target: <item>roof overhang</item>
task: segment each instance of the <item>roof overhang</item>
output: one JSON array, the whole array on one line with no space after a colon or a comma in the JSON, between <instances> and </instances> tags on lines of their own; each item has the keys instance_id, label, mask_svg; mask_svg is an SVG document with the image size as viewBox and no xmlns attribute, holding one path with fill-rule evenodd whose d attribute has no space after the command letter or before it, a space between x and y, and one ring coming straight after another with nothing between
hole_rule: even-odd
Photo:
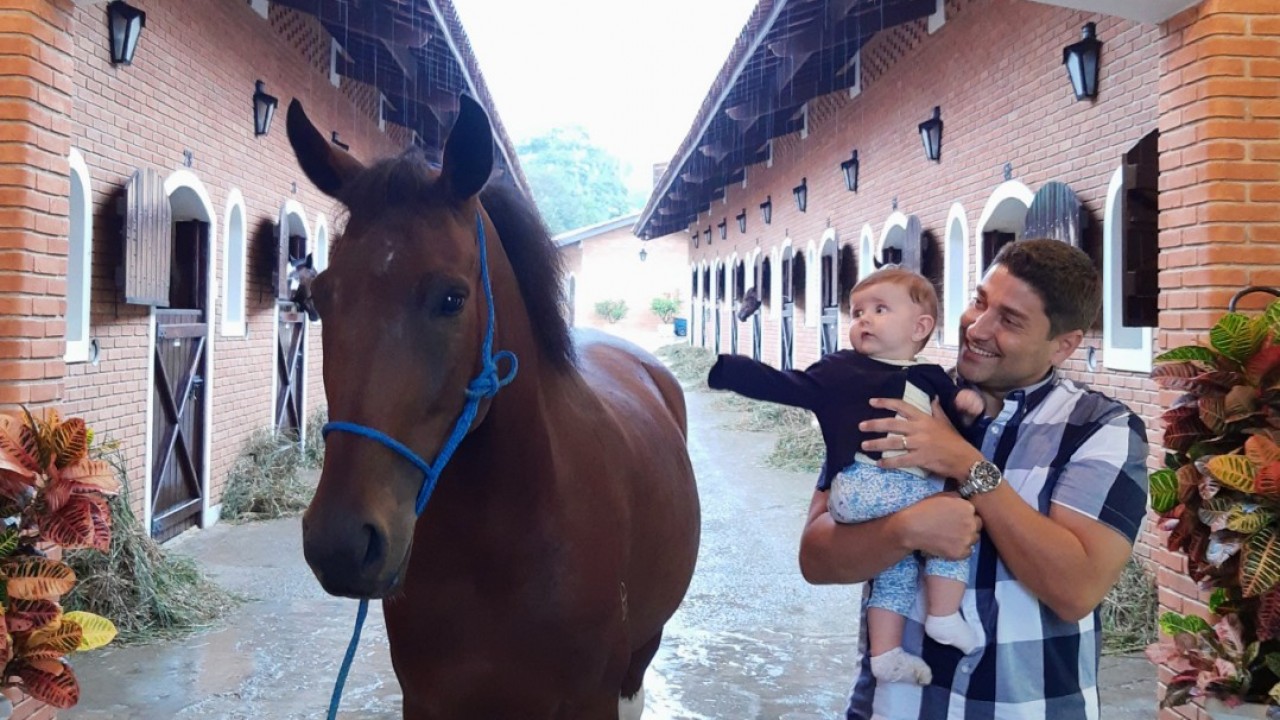
<instances>
[{"instance_id":1,"label":"roof overhang","mask_svg":"<svg viewBox=\"0 0 1280 720\"><path fill-rule=\"evenodd\" d=\"M498 114L451 0L426 0L417 3L400 0L367 0L358 3L347 0L272 0L279 5L316 17L344 50L338 73L377 88L388 100L391 112L386 118L415 132L415 141L432 161L440 161L447 134L457 116L458 95L465 92L477 100L485 109L493 126L498 152L497 171L507 173L528 194L529 188L518 163L515 150Z\"/></svg>"},{"instance_id":2,"label":"roof overhang","mask_svg":"<svg viewBox=\"0 0 1280 720\"><path fill-rule=\"evenodd\" d=\"M1202 0L1032 0L1040 3L1064 8L1091 12L1118 17L1142 23L1155 24L1162 23L1182 11L1199 4Z\"/></svg>"},{"instance_id":3,"label":"roof overhang","mask_svg":"<svg viewBox=\"0 0 1280 720\"><path fill-rule=\"evenodd\" d=\"M856 85L856 53L880 30L926 17L936 12L936 0L760 0L705 99L690 130L639 217L634 233L643 238L660 236L685 229L715 199L723 196L725 186L741 180L746 167L766 160L769 140L799 130L803 122L802 108L809 100Z\"/></svg>"},{"instance_id":4,"label":"roof overhang","mask_svg":"<svg viewBox=\"0 0 1280 720\"><path fill-rule=\"evenodd\" d=\"M604 234L632 226L639 216L638 212L592 225L560 233L552 238L555 247L564 247L579 243Z\"/></svg>"}]
</instances>

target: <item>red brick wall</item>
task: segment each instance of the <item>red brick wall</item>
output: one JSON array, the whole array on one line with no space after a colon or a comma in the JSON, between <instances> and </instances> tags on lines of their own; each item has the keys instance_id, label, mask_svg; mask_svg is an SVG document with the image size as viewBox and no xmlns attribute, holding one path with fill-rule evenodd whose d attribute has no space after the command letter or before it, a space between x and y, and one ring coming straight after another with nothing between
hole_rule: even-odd
<instances>
[{"instance_id":1,"label":"red brick wall","mask_svg":"<svg viewBox=\"0 0 1280 720\"><path fill-rule=\"evenodd\" d=\"M1237 290L1246 285L1280 286L1280 133L1280 22L1274 3L1264 0L1208 1L1167 21L1161 42L1160 115L1161 204L1160 261L1161 312L1158 342L1161 349L1202 341ZM1160 599L1162 608L1207 615L1206 596L1185 575L1185 557L1158 549ZM1161 719L1208 717L1195 707L1161 711ZM1238 309L1257 310L1271 298L1255 295L1243 300ZM1162 392L1160 402L1171 403L1176 395ZM1160 669L1161 683L1171 678L1168 669ZM1164 534L1155 540L1163 546Z\"/></svg>"},{"instance_id":2,"label":"red brick wall","mask_svg":"<svg viewBox=\"0 0 1280 720\"><path fill-rule=\"evenodd\" d=\"M899 212L916 215L939 243L945 241L947 215L953 203L962 203L969 223L970 258L977 258L976 225L991 192L1003 182L1002 167L1010 162L1014 177L1033 191L1052 179L1068 183L1089 211L1099 240L1108 181L1121 162L1121 155L1157 126L1158 27L1018 0L963 0L949 3L947 24L930 36L923 20L880 33L863 50L863 92L852 100L844 90L810 102L808 138L793 134L775 140L773 168L760 164L748 168L746 188L735 184L698 219L698 228L713 227L713 243L691 251L691 260L727 259L733 252L778 248L789 235L797 251L819 243L825 230L834 228L839 244L857 247L863 226L870 224L877 242L896 201ZM1149 419L1157 414L1153 386L1140 374L1085 369L1086 347L1102 348L1101 330L1093 332L1066 367L1068 374L1116 396ZM1093 20L1105 45L1098 100L1093 103L1075 101L1061 61L1061 47L1079 38L1081 25ZM945 128L941 164L926 160L916 126L940 105ZM818 329L807 325L797 297L795 364L801 367L818 358ZM847 192L839 165L857 147L861 163L859 192ZM769 312L764 315L765 360L779 361L778 321ZM809 206L804 214L796 210L791 190L807 177ZM773 222L765 226L757 206L770 194L773 201ZM740 235L732 219L744 206L748 211L748 234ZM953 362L955 350L935 347L929 352L942 363ZM731 224L728 241L719 240L714 227L725 216ZM772 284L780 282L780 266L772 264ZM811 269L806 283L820 282ZM848 320L845 315L841 328L841 345Z\"/></svg>"},{"instance_id":3,"label":"red brick wall","mask_svg":"<svg viewBox=\"0 0 1280 720\"><path fill-rule=\"evenodd\" d=\"M226 473L250 432L273 422L275 308L269 267L275 252L270 232L286 199L301 203L314 244L318 215L326 216L331 240L337 229L337 202L319 193L300 171L288 145L284 124L289 99L299 98L321 131L337 130L356 156L368 161L399 149L388 136L380 134L370 108L354 105L350 97L368 97L371 91L343 78L343 90L333 86L328 77L329 36L314 18L273 5L269 22L241 2L181 3L135 1L148 15L132 66L110 65L105 30L105 3L79 4L70 18L67 73L74 86L66 112L70 144L82 152L90 171L94 213L91 335L101 342L101 362L70 364L62 403L66 412L83 415L101 436L120 440L127 459L135 505L142 505L147 431L146 425L149 313L146 307L124 304L115 280L121 251L119 220L109 199L139 165L152 166L167 174L184 166L184 149L193 152L191 168L211 197L216 226L213 242L216 282L212 379L206 390L212 399L211 504L218 504ZM220 335L226 199L233 187L242 193L249 239L245 337ZM268 136L253 135L251 95L258 79L281 103ZM318 324L312 326L306 412L323 406ZM64 146L53 165L65 175Z\"/></svg>"},{"instance_id":4,"label":"red brick wall","mask_svg":"<svg viewBox=\"0 0 1280 720\"><path fill-rule=\"evenodd\" d=\"M74 90L71 79L73 45L67 31L71 24L72 3L68 0L0 0L0 406L23 404L36 406L52 402L62 393L65 284L70 182L66 160L73 129L68 121Z\"/></svg>"}]
</instances>

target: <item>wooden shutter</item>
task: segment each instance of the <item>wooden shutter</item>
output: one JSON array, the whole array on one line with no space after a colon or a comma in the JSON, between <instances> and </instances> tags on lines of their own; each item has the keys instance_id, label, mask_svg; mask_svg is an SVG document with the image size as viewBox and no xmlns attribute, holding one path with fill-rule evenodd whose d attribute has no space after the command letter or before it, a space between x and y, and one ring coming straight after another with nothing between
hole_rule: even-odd
<instances>
[{"instance_id":1,"label":"wooden shutter","mask_svg":"<svg viewBox=\"0 0 1280 720\"><path fill-rule=\"evenodd\" d=\"M172 212L163 185L163 180L155 170L138 168L133 174L126 187L125 240L125 299L127 303L168 307L169 293L172 245Z\"/></svg>"},{"instance_id":2,"label":"wooden shutter","mask_svg":"<svg viewBox=\"0 0 1280 720\"><path fill-rule=\"evenodd\" d=\"M1027 239L1052 239L1062 241L1078 248L1083 248L1083 233L1086 221L1083 206L1067 184L1059 181L1049 181L1038 190L1026 214L1022 238Z\"/></svg>"},{"instance_id":3,"label":"wooden shutter","mask_svg":"<svg viewBox=\"0 0 1280 720\"><path fill-rule=\"evenodd\" d=\"M1122 324L1129 327L1158 327L1158 297L1159 293L1158 262L1159 242L1158 231L1158 131L1152 131L1124 156L1124 187L1121 200L1122 254L1119 264L1122 271Z\"/></svg>"}]
</instances>

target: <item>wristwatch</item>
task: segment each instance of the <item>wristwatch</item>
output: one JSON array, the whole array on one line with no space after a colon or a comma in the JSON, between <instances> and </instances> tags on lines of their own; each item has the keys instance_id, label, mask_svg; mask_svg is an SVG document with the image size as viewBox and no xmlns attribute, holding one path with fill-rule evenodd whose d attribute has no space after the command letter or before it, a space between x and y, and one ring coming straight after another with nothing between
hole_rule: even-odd
<instances>
[{"instance_id":1,"label":"wristwatch","mask_svg":"<svg viewBox=\"0 0 1280 720\"><path fill-rule=\"evenodd\" d=\"M984 459L976 462L972 466L966 479L957 488L959 494L962 498L969 499L976 495L988 493L996 489L1003 480L1001 471L996 465Z\"/></svg>"}]
</instances>

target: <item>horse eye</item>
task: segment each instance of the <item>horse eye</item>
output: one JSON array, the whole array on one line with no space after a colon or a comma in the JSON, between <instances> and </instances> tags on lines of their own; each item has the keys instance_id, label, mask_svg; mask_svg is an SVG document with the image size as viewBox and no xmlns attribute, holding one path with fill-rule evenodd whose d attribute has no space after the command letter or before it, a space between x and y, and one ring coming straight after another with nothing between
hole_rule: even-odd
<instances>
[{"instance_id":1,"label":"horse eye","mask_svg":"<svg viewBox=\"0 0 1280 720\"><path fill-rule=\"evenodd\" d=\"M465 303L465 296L456 292L450 292L443 297L439 310L440 315L451 316L458 314L462 309Z\"/></svg>"}]
</instances>

